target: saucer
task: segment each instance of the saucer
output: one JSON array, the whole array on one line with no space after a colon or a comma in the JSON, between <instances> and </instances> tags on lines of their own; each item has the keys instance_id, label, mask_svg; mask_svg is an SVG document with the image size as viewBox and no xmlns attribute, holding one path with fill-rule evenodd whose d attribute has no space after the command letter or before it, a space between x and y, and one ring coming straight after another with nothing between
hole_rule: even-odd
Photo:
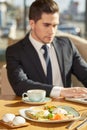
<instances>
[{"instance_id":1,"label":"saucer","mask_svg":"<svg viewBox=\"0 0 87 130\"><path fill-rule=\"evenodd\" d=\"M38 102L33 102L28 99L28 97L24 97L23 99L22 97L22 101L25 103L30 104L34 104L39 105L40 104L44 104L51 101L52 99L49 97L45 97L42 101Z\"/></svg>"}]
</instances>

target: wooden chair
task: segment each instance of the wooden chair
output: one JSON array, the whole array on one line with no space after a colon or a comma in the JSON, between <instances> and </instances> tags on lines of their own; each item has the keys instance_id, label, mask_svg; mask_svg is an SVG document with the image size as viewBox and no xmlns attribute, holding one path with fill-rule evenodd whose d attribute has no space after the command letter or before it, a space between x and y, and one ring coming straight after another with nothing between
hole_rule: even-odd
<instances>
[{"instance_id":1,"label":"wooden chair","mask_svg":"<svg viewBox=\"0 0 87 130\"><path fill-rule=\"evenodd\" d=\"M20 40L21 39L16 39L8 38L8 46L12 45L13 44L14 44Z\"/></svg>"},{"instance_id":2,"label":"wooden chair","mask_svg":"<svg viewBox=\"0 0 87 130\"><path fill-rule=\"evenodd\" d=\"M58 31L56 35L59 36L64 37L68 37L75 45L83 58L87 61L87 40L78 36L66 33L59 31Z\"/></svg>"},{"instance_id":3,"label":"wooden chair","mask_svg":"<svg viewBox=\"0 0 87 130\"><path fill-rule=\"evenodd\" d=\"M15 94L8 80L7 76L6 65L3 65L1 71L1 95L15 95Z\"/></svg>"},{"instance_id":4,"label":"wooden chair","mask_svg":"<svg viewBox=\"0 0 87 130\"><path fill-rule=\"evenodd\" d=\"M65 36L70 38L78 49L84 59L87 61L87 40L84 39L70 34L63 33L59 33L56 35L61 36ZM15 95L15 94L10 84L9 83L7 76L6 67L6 65L4 65L1 70L1 94L4 95ZM84 86L80 83L82 82L79 82L77 78L74 76L72 76L72 80L73 86Z\"/></svg>"},{"instance_id":5,"label":"wooden chair","mask_svg":"<svg viewBox=\"0 0 87 130\"><path fill-rule=\"evenodd\" d=\"M75 45L83 58L87 63L87 40L78 36L77 36L70 34L59 31L58 30L56 35L59 36L64 37L68 37ZM72 85L75 86L79 86L83 87L82 83L79 81L78 80L75 76L72 75Z\"/></svg>"},{"instance_id":6,"label":"wooden chair","mask_svg":"<svg viewBox=\"0 0 87 130\"><path fill-rule=\"evenodd\" d=\"M7 75L6 65L3 65L1 69L1 95L15 95L15 94L8 80ZM19 39L14 39L8 38L8 46L9 46L16 43Z\"/></svg>"}]
</instances>

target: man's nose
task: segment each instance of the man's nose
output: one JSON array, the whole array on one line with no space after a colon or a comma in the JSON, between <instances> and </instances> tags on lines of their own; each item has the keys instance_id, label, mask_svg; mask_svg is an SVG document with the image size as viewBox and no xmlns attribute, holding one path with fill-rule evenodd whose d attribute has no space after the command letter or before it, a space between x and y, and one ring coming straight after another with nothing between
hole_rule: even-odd
<instances>
[{"instance_id":1,"label":"man's nose","mask_svg":"<svg viewBox=\"0 0 87 130\"><path fill-rule=\"evenodd\" d=\"M53 27L49 27L49 32L50 34L54 34L55 30Z\"/></svg>"}]
</instances>

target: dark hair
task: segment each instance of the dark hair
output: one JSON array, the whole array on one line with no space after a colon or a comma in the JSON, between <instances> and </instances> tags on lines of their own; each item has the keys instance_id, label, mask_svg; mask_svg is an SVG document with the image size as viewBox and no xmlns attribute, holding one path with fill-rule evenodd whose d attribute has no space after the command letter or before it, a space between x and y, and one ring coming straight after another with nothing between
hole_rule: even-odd
<instances>
[{"instance_id":1,"label":"dark hair","mask_svg":"<svg viewBox=\"0 0 87 130\"><path fill-rule=\"evenodd\" d=\"M48 14L53 13L51 14L58 12L59 12L59 8L56 2L52 0L37 0L33 2L30 7L29 12L29 18L30 20L34 20L35 22L40 19L43 13L47 13Z\"/></svg>"}]
</instances>

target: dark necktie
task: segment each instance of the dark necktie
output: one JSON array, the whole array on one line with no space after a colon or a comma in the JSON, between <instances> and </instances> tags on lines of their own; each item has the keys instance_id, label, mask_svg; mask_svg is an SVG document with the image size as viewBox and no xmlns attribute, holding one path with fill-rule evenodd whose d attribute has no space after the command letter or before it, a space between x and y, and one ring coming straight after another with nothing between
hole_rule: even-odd
<instances>
[{"instance_id":1,"label":"dark necktie","mask_svg":"<svg viewBox=\"0 0 87 130\"><path fill-rule=\"evenodd\" d=\"M52 84L52 72L51 63L49 55L49 47L47 45L43 45L42 48L44 50L44 54L43 55L46 62L47 72L47 80L48 84Z\"/></svg>"}]
</instances>

